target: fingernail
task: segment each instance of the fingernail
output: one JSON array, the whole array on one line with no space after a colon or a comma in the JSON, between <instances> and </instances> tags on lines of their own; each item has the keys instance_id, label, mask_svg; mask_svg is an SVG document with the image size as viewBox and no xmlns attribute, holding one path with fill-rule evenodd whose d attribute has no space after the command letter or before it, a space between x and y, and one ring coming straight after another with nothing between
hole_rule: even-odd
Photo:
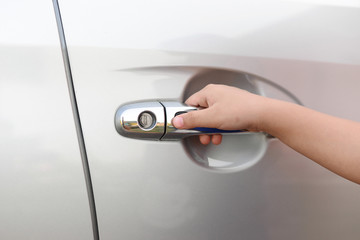
<instances>
[{"instance_id":1,"label":"fingernail","mask_svg":"<svg viewBox=\"0 0 360 240\"><path fill-rule=\"evenodd\" d=\"M183 118L179 116L178 116L174 118L173 117L172 124L177 128L182 128L184 125Z\"/></svg>"}]
</instances>

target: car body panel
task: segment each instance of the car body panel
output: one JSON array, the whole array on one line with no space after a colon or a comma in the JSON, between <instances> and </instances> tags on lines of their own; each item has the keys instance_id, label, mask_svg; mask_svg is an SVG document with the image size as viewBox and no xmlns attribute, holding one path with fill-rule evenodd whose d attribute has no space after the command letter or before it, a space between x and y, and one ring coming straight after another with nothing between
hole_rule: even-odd
<instances>
[{"instance_id":1,"label":"car body panel","mask_svg":"<svg viewBox=\"0 0 360 240\"><path fill-rule=\"evenodd\" d=\"M358 8L308 4L285 1L199 1L195 2L141 1L122 2L117 1L87 2L74 2L62 0L60 4L83 128L93 182L101 238L106 239L294 239L356 239L360 232L356 225L360 219L360 212L357 204L360 199L360 191L357 185L337 176L289 148L277 140L270 140L266 155L256 165L236 172L226 173L213 171L197 166L180 143L144 141L125 138L118 135L113 124L115 112L119 105L136 100L176 98L180 101L186 85L197 73L197 69L209 69L213 68L248 72L268 79L288 89L302 100L307 106L323 112L360 121L360 112L354 110L354 104L360 100L357 90L360 86L359 48L360 32L355 23L360 16ZM263 83L264 94L281 99L281 94ZM226 146L218 146L218 153L224 158L237 152L226 152ZM233 140L226 144L237 145Z\"/></svg>"},{"instance_id":2,"label":"car body panel","mask_svg":"<svg viewBox=\"0 0 360 240\"><path fill-rule=\"evenodd\" d=\"M52 4L48 1L5 1L0 9L0 127L0 190L1 194L0 215L0 239L92 239L92 233L90 212L83 171L70 104Z\"/></svg>"},{"instance_id":3,"label":"car body panel","mask_svg":"<svg viewBox=\"0 0 360 240\"><path fill-rule=\"evenodd\" d=\"M359 102L360 72L359 31L360 5L358 0L330 1L317 0L195 1L115 1L81 1L59 0L63 19L75 89L92 178L101 239L357 239L360 233L359 186L332 173L291 149L276 139L266 140L267 149L264 157L245 167L227 171L212 169L199 165L190 151L200 147L173 142L157 142L124 138L115 131L114 114L119 105L137 100L156 99L175 99L183 101L191 82L205 71L229 71L233 73L249 73L268 80L287 89L298 97L307 107L340 117L360 121L360 113L355 106ZM6 239L90 239L92 235L90 209L68 93L53 9L50 1L37 0L31 1L5 1L0 10L0 189L2 193L0 237ZM220 160L238 159L246 162L247 150L238 144L240 139L230 137L219 147L210 146ZM290 101L289 96L265 82L256 82L259 94ZM208 80L204 79L198 84L205 84Z\"/></svg>"}]
</instances>

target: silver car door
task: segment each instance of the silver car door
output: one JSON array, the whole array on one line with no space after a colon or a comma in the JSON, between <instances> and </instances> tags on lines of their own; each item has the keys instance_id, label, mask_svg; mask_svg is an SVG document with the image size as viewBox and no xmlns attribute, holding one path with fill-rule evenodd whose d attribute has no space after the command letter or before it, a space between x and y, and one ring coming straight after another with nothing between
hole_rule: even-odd
<instances>
[{"instance_id":1,"label":"silver car door","mask_svg":"<svg viewBox=\"0 0 360 240\"><path fill-rule=\"evenodd\" d=\"M92 235L91 218L82 165L76 135L61 54L53 8L50 1L1 1L0 14L0 191L0 239L90 239Z\"/></svg>"},{"instance_id":2,"label":"silver car door","mask_svg":"<svg viewBox=\"0 0 360 240\"><path fill-rule=\"evenodd\" d=\"M337 176L289 148L276 139L269 140L266 135L228 136L221 146L201 147L195 139L183 141L154 141L123 137L115 130L114 117L119 105L139 102L171 100L181 102L190 94L208 83L224 83L237 86L260 94L292 101L283 88L297 96L306 106L331 114L360 121L360 112L355 110L355 103L359 102L360 51L358 47L360 31L356 23L360 22L360 9L355 6L348 6L306 3L299 1L189 1L74 1L60 0L60 6L80 115L93 183L100 238L105 239L339 239L356 239L360 233L358 226L360 219L360 189L357 185Z\"/></svg>"}]
</instances>

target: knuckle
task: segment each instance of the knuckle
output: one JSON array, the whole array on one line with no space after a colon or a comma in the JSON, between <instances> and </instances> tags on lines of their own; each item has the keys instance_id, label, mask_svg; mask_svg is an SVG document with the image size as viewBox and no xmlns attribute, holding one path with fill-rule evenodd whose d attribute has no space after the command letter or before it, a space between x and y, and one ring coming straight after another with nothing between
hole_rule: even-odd
<instances>
[{"instance_id":1,"label":"knuckle","mask_svg":"<svg viewBox=\"0 0 360 240\"><path fill-rule=\"evenodd\" d=\"M209 84L204 88L210 89L213 89L216 85L212 83L211 83Z\"/></svg>"}]
</instances>

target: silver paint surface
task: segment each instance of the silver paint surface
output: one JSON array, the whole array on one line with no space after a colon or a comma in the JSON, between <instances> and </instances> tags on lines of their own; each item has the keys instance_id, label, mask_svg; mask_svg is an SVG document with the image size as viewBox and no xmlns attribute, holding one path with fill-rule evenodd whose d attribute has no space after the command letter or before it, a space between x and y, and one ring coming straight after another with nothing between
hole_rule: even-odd
<instances>
[{"instance_id":1,"label":"silver paint surface","mask_svg":"<svg viewBox=\"0 0 360 240\"><path fill-rule=\"evenodd\" d=\"M217 1L172 4L159 1L160 5L143 1L125 4L109 1L84 5L81 12L74 10L73 2L62 1L64 21L68 41L84 134L87 144L97 206L101 239L290 239L357 239L360 234L359 186L337 176L297 153L277 140L270 140L266 155L253 166L237 172L220 174L195 164L186 153L180 143L149 142L124 138L118 135L113 126L114 112L120 104L136 100L160 98L183 98L185 87L199 67L213 67L247 72L269 79L291 91L309 107L329 114L360 121L360 112L355 108L360 99L358 92L360 71L358 45L360 33L356 23L360 16L358 8L335 7L274 1L236 1L227 1L219 5ZM263 92L272 97L288 100L287 96L265 84L260 83ZM237 155L235 151L228 152L216 147L219 158ZM236 149L238 142L228 141L225 149ZM164 66L177 66L170 70Z\"/></svg>"},{"instance_id":2,"label":"silver paint surface","mask_svg":"<svg viewBox=\"0 0 360 240\"><path fill-rule=\"evenodd\" d=\"M61 51L56 29L56 24L51 1L33 1L6 1L1 3L0 14L0 168L0 239L91 239L92 235L90 214L82 166L79 152L61 55Z\"/></svg>"}]
</instances>

